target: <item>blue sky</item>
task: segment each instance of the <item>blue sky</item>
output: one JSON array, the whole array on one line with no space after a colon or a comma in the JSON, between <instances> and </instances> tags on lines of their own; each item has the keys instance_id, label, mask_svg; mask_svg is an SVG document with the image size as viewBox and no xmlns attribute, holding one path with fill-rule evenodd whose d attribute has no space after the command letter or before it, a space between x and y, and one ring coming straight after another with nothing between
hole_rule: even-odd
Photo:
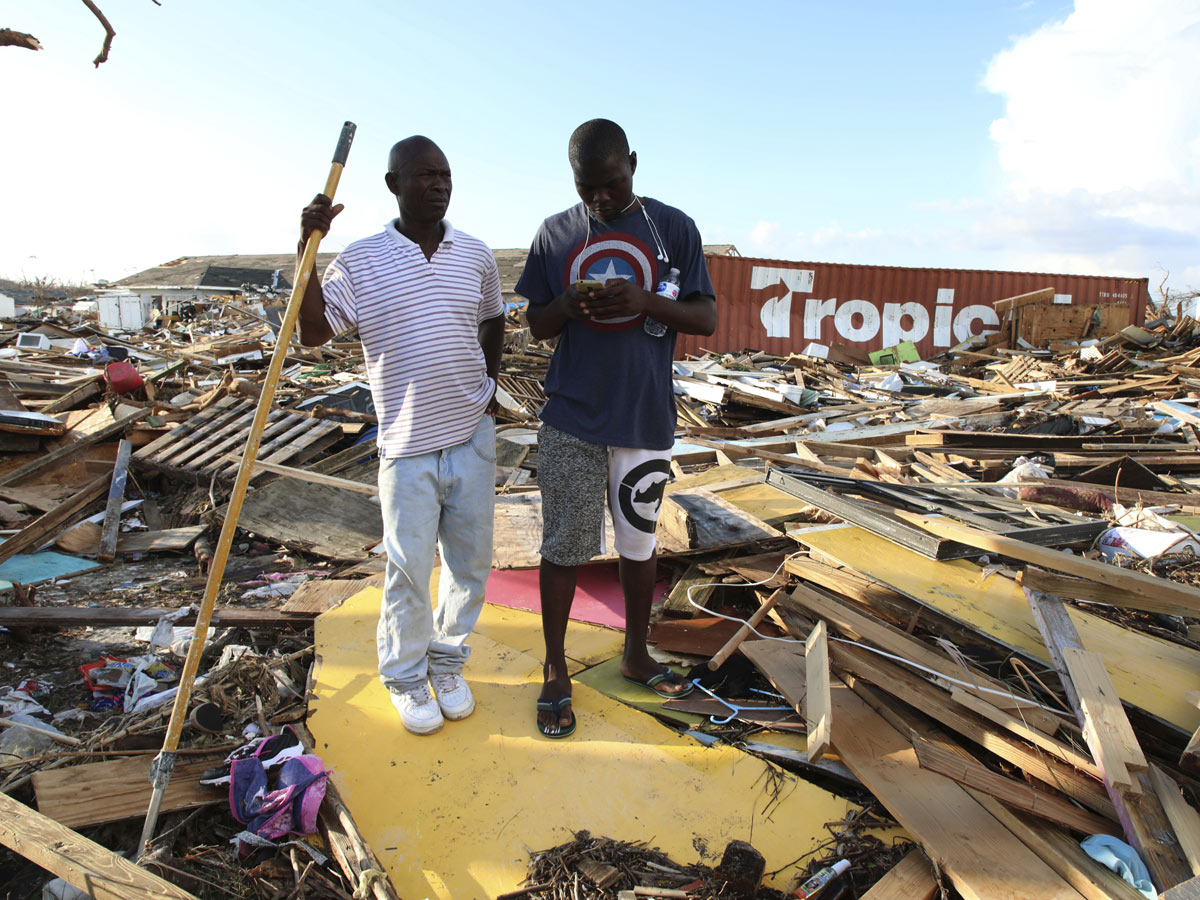
<instances>
[{"instance_id":1,"label":"blue sky","mask_svg":"<svg viewBox=\"0 0 1200 900\"><path fill-rule=\"evenodd\" d=\"M622 123L639 155L637 190L687 210L710 243L735 243L743 254L812 261L1126 274L1200 287L1200 95L1193 61L1200 56L1200 2L1192 0L1033 2L616 2L584 7L560 3L346 3L111 0L100 3L118 31L109 63L94 69L102 30L81 3L47 0L9 8L6 24L40 38L42 52L0 48L8 127L0 158L12 187L0 225L0 275L113 279L185 254L282 252L294 247L298 209L321 187L341 121L352 118L360 127L338 198L348 206L325 245L332 250L376 229L395 213L381 179L390 142L421 132L442 144L456 176L450 220L496 247L526 246L541 218L575 202L564 152L570 131L584 119L602 115Z\"/></svg>"}]
</instances>

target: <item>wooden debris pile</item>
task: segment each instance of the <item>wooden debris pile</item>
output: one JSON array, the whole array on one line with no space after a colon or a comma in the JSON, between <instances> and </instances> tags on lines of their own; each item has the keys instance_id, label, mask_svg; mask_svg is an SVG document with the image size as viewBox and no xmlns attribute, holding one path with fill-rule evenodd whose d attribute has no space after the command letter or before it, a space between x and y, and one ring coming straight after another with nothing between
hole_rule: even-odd
<instances>
[{"instance_id":1,"label":"wooden debris pile","mask_svg":"<svg viewBox=\"0 0 1200 900\"><path fill-rule=\"evenodd\" d=\"M853 896L1132 898L1132 889L1082 851L1079 838L1107 833L1132 845L1163 892L1200 874L1200 588L1200 331L1193 320L1160 321L1091 340L1096 324L1068 322L1043 299L1012 304L998 335L973 339L931 360L865 367L800 355L710 354L675 364L679 427L658 527L663 575L672 582L653 636L663 657L685 662L710 692L664 705L663 714L884 809L924 852L899 859L841 835L818 863L855 859L840 889ZM0 338L18 353L0 360L0 580L0 640L21 678L56 683L52 714L86 702L68 698L75 667L123 644L82 630L150 625L198 598L272 340L272 312L239 301L215 305L213 313L123 336L69 323L25 323ZM195 755L224 752L249 721L266 731L303 723L312 618L379 577L382 528L375 494L374 414L358 344L346 341L315 350L293 346L263 443L214 627L259 653L229 670L207 659L201 697L226 713L220 736L194 734ZM329 866L283 851L247 866L228 855L225 831L188 805L177 807L157 874L203 896L351 896L370 856L335 807ZM495 568L536 567L540 538L536 432L549 353L512 316L500 389ZM0 763L0 792L28 821L38 781L63 800L82 766L146 767L164 727L161 710L70 713L49 751ZM644 847L583 836L537 856L524 896L612 896L641 887L725 897L713 873L659 859ZM113 823L62 814L54 840L128 844ZM603 887L579 868L586 858L621 875ZM142 770L115 778L129 810ZM11 854L0 861L0 879L29 876ZM45 336L34 349L16 349L18 333ZM1147 532L1165 550L1137 551Z\"/></svg>"}]
</instances>

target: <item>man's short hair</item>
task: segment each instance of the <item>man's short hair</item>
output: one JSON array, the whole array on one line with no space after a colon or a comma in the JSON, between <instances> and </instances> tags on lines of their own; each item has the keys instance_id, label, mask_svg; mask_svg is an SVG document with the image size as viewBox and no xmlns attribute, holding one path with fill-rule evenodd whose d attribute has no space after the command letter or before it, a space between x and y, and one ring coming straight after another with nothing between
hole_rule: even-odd
<instances>
[{"instance_id":1,"label":"man's short hair","mask_svg":"<svg viewBox=\"0 0 1200 900\"><path fill-rule=\"evenodd\" d=\"M598 118L583 123L572 133L569 144L569 158L572 165L589 164L606 161L615 157L624 158L629 157L630 149L626 134L618 124L610 120Z\"/></svg>"}]
</instances>

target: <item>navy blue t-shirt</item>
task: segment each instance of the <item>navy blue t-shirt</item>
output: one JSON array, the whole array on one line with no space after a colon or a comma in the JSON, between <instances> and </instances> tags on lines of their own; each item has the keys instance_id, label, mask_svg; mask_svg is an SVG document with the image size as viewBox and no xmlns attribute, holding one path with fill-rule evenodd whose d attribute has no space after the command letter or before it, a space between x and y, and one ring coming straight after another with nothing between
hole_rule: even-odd
<instances>
[{"instance_id":1,"label":"navy blue t-shirt","mask_svg":"<svg viewBox=\"0 0 1200 900\"><path fill-rule=\"evenodd\" d=\"M645 314L597 321L570 319L562 330L544 385L549 399L540 416L545 423L587 441L617 447L663 450L673 447L676 413L672 382L672 363L676 340L674 328L661 337L650 336L643 327ZM693 221L679 210L649 198L641 198L645 210L656 227L669 261L658 260L659 248L640 208L607 222L589 214L582 203L545 220L536 235L515 292L533 305L548 304L574 281L623 278L652 293L671 268L678 268L681 282L680 301L693 294L713 296L713 287L706 267L700 235Z\"/></svg>"}]
</instances>

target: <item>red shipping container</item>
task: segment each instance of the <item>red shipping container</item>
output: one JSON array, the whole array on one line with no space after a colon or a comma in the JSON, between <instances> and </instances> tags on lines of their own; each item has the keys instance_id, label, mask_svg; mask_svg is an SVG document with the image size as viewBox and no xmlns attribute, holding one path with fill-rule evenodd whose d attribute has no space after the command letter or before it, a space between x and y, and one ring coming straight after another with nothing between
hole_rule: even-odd
<instances>
[{"instance_id":1,"label":"red shipping container","mask_svg":"<svg viewBox=\"0 0 1200 900\"><path fill-rule=\"evenodd\" d=\"M679 335L676 352L678 358L708 350L719 352L758 350L781 356L804 351L811 344L842 347L856 357L906 341L912 341L925 359L978 333L997 330L999 319L992 305L995 301L1048 287L1055 289L1055 302L1079 305L1128 304L1130 324L1142 324L1149 296L1148 278L1133 278L974 270L911 268L802 262L709 255L706 259L718 302L718 327L713 336Z\"/></svg>"}]
</instances>

